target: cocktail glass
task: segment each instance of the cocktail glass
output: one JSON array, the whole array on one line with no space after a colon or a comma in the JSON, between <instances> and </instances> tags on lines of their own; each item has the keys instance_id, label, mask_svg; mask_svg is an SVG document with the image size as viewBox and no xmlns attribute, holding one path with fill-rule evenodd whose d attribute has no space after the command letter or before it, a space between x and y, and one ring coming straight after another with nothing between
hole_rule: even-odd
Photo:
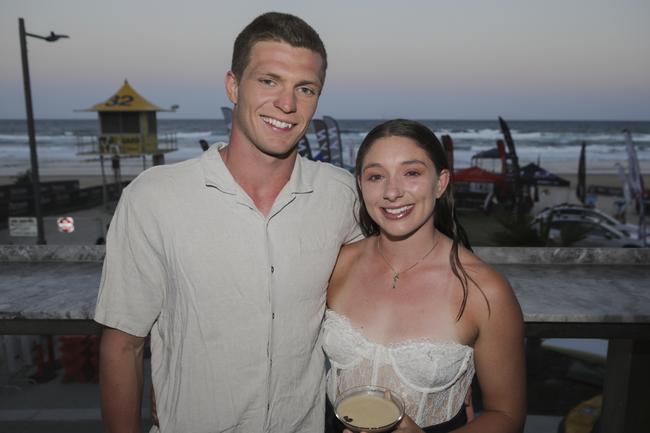
<instances>
[{"instance_id":1,"label":"cocktail glass","mask_svg":"<svg viewBox=\"0 0 650 433\"><path fill-rule=\"evenodd\" d=\"M367 385L351 388L341 394L336 400L334 404L335 416L349 429L356 432L368 432L377 433L390 431L400 422L404 415L404 404L398 395L384 387Z\"/></svg>"}]
</instances>

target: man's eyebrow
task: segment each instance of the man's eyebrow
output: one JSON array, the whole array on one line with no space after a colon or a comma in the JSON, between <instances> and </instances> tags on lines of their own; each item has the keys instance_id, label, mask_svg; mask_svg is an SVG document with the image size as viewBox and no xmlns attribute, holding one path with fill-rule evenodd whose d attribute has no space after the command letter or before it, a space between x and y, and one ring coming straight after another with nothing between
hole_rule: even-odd
<instances>
[{"instance_id":1,"label":"man's eyebrow","mask_svg":"<svg viewBox=\"0 0 650 433\"><path fill-rule=\"evenodd\" d=\"M299 82L298 82L296 86L298 87L308 85L314 86L320 89L321 85L320 80L315 81L309 80L304 80Z\"/></svg>"},{"instance_id":2,"label":"man's eyebrow","mask_svg":"<svg viewBox=\"0 0 650 433\"><path fill-rule=\"evenodd\" d=\"M297 87L308 85L314 86L318 88L320 91L321 87L321 83L319 79L315 79L317 80L303 80L297 83L296 86ZM277 81L282 81L283 79L280 75L270 72L260 72L260 75L268 77L273 79Z\"/></svg>"}]
</instances>

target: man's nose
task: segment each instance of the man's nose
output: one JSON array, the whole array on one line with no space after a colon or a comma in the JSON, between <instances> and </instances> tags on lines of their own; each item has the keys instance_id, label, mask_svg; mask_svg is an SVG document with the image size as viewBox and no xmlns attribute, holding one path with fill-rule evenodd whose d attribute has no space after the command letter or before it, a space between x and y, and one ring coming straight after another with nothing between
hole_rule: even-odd
<instances>
[{"instance_id":1,"label":"man's nose","mask_svg":"<svg viewBox=\"0 0 650 433\"><path fill-rule=\"evenodd\" d=\"M290 88L282 88L279 92L275 101L275 106L281 110L286 113L291 113L296 111L296 96L294 90Z\"/></svg>"}]
</instances>

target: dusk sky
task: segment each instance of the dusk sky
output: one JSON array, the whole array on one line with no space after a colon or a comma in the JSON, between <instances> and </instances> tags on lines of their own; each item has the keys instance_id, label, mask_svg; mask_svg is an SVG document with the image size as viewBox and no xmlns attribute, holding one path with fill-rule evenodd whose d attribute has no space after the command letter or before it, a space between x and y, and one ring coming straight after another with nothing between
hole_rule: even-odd
<instances>
[{"instance_id":1,"label":"dusk sky","mask_svg":"<svg viewBox=\"0 0 650 433\"><path fill-rule=\"evenodd\" d=\"M71 37L54 43L28 38L35 118L93 118L97 114L73 112L109 98L126 79L147 99L166 108L176 103L181 107L177 113L162 114L163 118L221 118L219 107L228 104L222 80L230 65L233 41L238 32L259 13L272 10L297 14L317 29L327 48L330 66L318 114L344 118L493 119L500 115L511 119L588 120L650 120L650 0L550 0L540 1L500 0L386 1L382 0L274 1L186 1L0 0L0 118L25 118L25 109L17 18L24 17L28 32L46 36L51 30Z\"/></svg>"}]
</instances>

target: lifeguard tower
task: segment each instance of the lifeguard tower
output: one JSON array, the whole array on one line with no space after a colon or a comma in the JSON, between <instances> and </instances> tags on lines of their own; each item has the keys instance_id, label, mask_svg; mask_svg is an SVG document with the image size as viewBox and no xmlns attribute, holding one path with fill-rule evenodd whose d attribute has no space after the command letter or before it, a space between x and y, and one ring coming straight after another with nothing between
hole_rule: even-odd
<instances>
[{"instance_id":1,"label":"lifeguard tower","mask_svg":"<svg viewBox=\"0 0 650 433\"><path fill-rule=\"evenodd\" d=\"M165 163L164 154L177 150L177 142L175 133L158 134L156 112L174 112L179 107L175 105L168 109L164 109L148 101L132 88L126 79L120 89L107 100L82 111L98 112L99 122L99 136L77 136L77 155L99 155L102 179L102 193L104 205L108 210L108 195L106 175L104 167L104 161L106 157L110 158L118 198L122 191L121 159L138 157L142 158L142 169L146 168L146 155L152 155L152 165L160 165Z\"/></svg>"},{"instance_id":2,"label":"lifeguard tower","mask_svg":"<svg viewBox=\"0 0 650 433\"><path fill-rule=\"evenodd\" d=\"M177 150L177 143L175 133L158 136L156 112L174 112L179 106L173 106L169 109L164 109L150 102L143 97L125 80L121 88L107 100L82 111L93 111L98 112L100 132L97 138L89 141L78 140L78 154L97 154L101 156L122 157L142 157L144 163L146 155L152 155L153 165L164 164L164 153Z\"/></svg>"}]
</instances>

